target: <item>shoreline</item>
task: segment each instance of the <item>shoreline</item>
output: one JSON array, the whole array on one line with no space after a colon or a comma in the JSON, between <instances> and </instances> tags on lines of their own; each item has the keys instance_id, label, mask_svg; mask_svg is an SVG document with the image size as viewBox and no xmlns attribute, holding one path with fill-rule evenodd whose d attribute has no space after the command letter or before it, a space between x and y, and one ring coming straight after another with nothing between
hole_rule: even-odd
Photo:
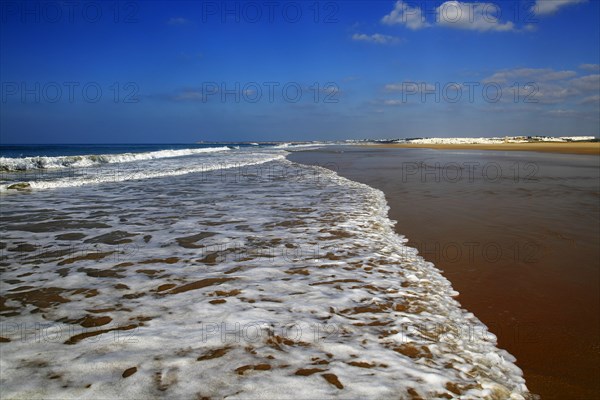
<instances>
[{"instance_id":1,"label":"shoreline","mask_svg":"<svg viewBox=\"0 0 600 400\"><path fill-rule=\"evenodd\" d=\"M463 308L473 313L498 337L498 348L507 350L517 358L517 364L523 371L529 390L545 399L594 398L600 393L600 387L595 379L600 371L597 351L600 316L598 261L600 254L597 243L600 238L597 187L587 178L598 174L596 158L589 155L571 157L567 154L461 152L465 146L457 146L434 153L422 150L425 146L410 148L394 145L376 145L294 152L287 157L292 162L329 167L344 177L383 191L390 208L388 218L397 221L394 231L408 240L407 245L417 249L422 257L434 264L460 294L457 299ZM419 165L418 159L426 164L448 165L467 160L501 165L506 172L518 162L522 164L537 163L539 179L534 181L506 179L494 182L479 179L473 182L445 180L443 173L433 177L432 169L423 169L424 174L403 174L402 164ZM494 260L487 249L501 249L501 256ZM568 186L556 182L569 181Z\"/></svg>"},{"instance_id":2,"label":"shoreline","mask_svg":"<svg viewBox=\"0 0 600 400\"><path fill-rule=\"evenodd\" d=\"M281 398L454 398L528 398L529 391L513 356L498 347L483 323L453 300L456 294L438 270L404 245L405 239L395 233L383 192L326 170L274 159L244 178L235 172L192 173L172 178L108 183L101 188L86 187L13 196L3 204L3 272L0 312L11 325L28 329L4 329L1 337L6 398L23 397L30 393L46 398L76 397L84 390L87 397L144 398L145 394L169 393L184 398L208 397ZM120 350L116 356L98 360L98 354L113 354L116 344ZM449 334L460 340L441 343ZM479 333L476 337L463 330L466 326Z\"/></svg>"},{"instance_id":3,"label":"shoreline","mask_svg":"<svg viewBox=\"0 0 600 400\"><path fill-rule=\"evenodd\" d=\"M568 142L546 142L542 143L512 143L490 144L415 144L409 143L387 144L366 144L361 146L380 148L415 148L413 149L423 148L441 150L475 150L498 151L526 151L550 153L575 154L586 155L600 155L600 142L586 142L582 143Z\"/></svg>"}]
</instances>

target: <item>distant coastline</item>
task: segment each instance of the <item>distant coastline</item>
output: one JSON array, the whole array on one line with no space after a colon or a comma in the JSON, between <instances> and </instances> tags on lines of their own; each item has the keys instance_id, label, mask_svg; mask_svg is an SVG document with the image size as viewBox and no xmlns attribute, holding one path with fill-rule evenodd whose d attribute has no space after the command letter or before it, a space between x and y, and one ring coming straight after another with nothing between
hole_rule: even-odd
<instances>
[{"instance_id":1,"label":"distant coastline","mask_svg":"<svg viewBox=\"0 0 600 400\"><path fill-rule=\"evenodd\" d=\"M396 143L374 144L368 144L367 146L386 148L426 148L442 150L483 150L506 151L527 151L557 153L589 155L600 155L600 142L584 141L580 142L540 142L508 143L483 144L475 143L447 143L443 144L433 143Z\"/></svg>"},{"instance_id":2,"label":"distant coastline","mask_svg":"<svg viewBox=\"0 0 600 400\"><path fill-rule=\"evenodd\" d=\"M379 139L370 138L366 139L352 139L333 141L281 141L227 142L197 141L196 144L209 145L226 145L230 144L264 146L276 146L281 148L317 145L357 145L372 146L382 148L426 148L444 150L482 150L505 151L526 151L589 155L600 155L600 139L592 136L551 137L541 136L506 136L508 137L452 138L401 138Z\"/></svg>"},{"instance_id":3,"label":"distant coastline","mask_svg":"<svg viewBox=\"0 0 600 400\"><path fill-rule=\"evenodd\" d=\"M408 145L414 147L426 147L442 145L470 145L488 145L525 144L529 145L534 144L574 144L591 143L600 145L600 138L593 136L566 136L560 137L538 136L505 136L503 137L425 137L397 138L373 138L351 139L325 140L306 140L302 141L296 140L268 141L196 141L195 144L202 145L232 145L277 146L281 147L292 146L321 145Z\"/></svg>"}]
</instances>

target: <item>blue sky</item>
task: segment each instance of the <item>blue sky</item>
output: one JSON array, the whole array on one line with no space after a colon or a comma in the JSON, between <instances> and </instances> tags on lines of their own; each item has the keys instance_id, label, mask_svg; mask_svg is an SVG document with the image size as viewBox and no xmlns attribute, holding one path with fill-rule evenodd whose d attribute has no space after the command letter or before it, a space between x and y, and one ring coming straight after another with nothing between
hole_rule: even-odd
<instances>
[{"instance_id":1,"label":"blue sky","mask_svg":"<svg viewBox=\"0 0 600 400\"><path fill-rule=\"evenodd\" d=\"M1 80L0 143L142 143L256 140L331 140L352 138L500 136L509 135L600 135L600 6L598 1L559 0L472 2L414 0L410 1L270 1L94 2L3 1L0 18L0 76Z\"/></svg>"}]
</instances>

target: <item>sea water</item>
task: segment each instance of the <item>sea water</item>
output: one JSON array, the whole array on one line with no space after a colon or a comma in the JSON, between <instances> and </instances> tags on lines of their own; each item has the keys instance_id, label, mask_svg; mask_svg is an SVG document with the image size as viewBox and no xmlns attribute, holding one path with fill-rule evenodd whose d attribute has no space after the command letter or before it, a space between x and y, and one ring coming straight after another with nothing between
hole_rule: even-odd
<instances>
[{"instance_id":1,"label":"sea water","mask_svg":"<svg viewBox=\"0 0 600 400\"><path fill-rule=\"evenodd\" d=\"M349 180L325 168L295 164L284 158L294 146L215 146L127 148L123 151L33 152L26 154L3 154L1 206L1 374L2 398L328 398L528 398L528 390L513 356L497 347L494 334L454 299L457 294L432 263L426 262L394 231L383 192ZM8 189L20 181L22 190Z\"/></svg>"}]
</instances>

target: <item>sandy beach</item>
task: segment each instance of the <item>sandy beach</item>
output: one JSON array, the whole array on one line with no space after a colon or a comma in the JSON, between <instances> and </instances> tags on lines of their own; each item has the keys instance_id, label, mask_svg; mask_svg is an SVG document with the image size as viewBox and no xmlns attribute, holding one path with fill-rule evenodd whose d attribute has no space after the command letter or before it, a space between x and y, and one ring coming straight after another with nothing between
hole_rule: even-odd
<instances>
[{"instance_id":1,"label":"sandy beach","mask_svg":"<svg viewBox=\"0 0 600 400\"><path fill-rule=\"evenodd\" d=\"M543 399L578 399L597 398L600 392L598 342L600 322L599 265L600 216L598 210L598 157L586 154L597 152L599 144L595 143L508 144L496 146L460 145L455 146L393 145L346 147L293 153L289 160L327 167L350 179L365 183L383 191L390 206L389 217L397 221L396 232L407 237L409 245L417 248L422 256L436 265L451 282L462 305L482 320L499 339L499 346L516 356L518 366L522 368L529 388ZM514 152L526 149L536 152Z\"/></svg>"},{"instance_id":2,"label":"sandy beach","mask_svg":"<svg viewBox=\"0 0 600 400\"><path fill-rule=\"evenodd\" d=\"M600 155L600 143L596 142L585 142L581 143L571 142L540 142L536 143L513 143L491 144L416 144L412 143L408 144L392 144L370 145L385 148L426 148L442 150L482 150L505 151L529 151L553 153L592 155Z\"/></svg>"},{"instance_id":3,"label":"sandy beach","mask_svg":"<svg viewBox=\"0 0 600 400\"><path fill-rule=\"evenodd\" d=\"M293 163L285 158L292 153L277 147L232 149L228 147L165 148L159 145L142 150L137 146L64 148L61 155L3 160L8 182L27 179L29 189L1 191L0 290L0 344L2 352L1 380L3 398L245 398L286 399L363 398L496 398L529 399L529 389L513 355L501 348L485 324L455 300L457 293L437 268L418 255L394 229L384 192L342 177L329 170ZM56 166L55 173L26 168L38 165ZM73 166L73 173L65 177L65 165Z\"/></svg>"}]
</instances>

